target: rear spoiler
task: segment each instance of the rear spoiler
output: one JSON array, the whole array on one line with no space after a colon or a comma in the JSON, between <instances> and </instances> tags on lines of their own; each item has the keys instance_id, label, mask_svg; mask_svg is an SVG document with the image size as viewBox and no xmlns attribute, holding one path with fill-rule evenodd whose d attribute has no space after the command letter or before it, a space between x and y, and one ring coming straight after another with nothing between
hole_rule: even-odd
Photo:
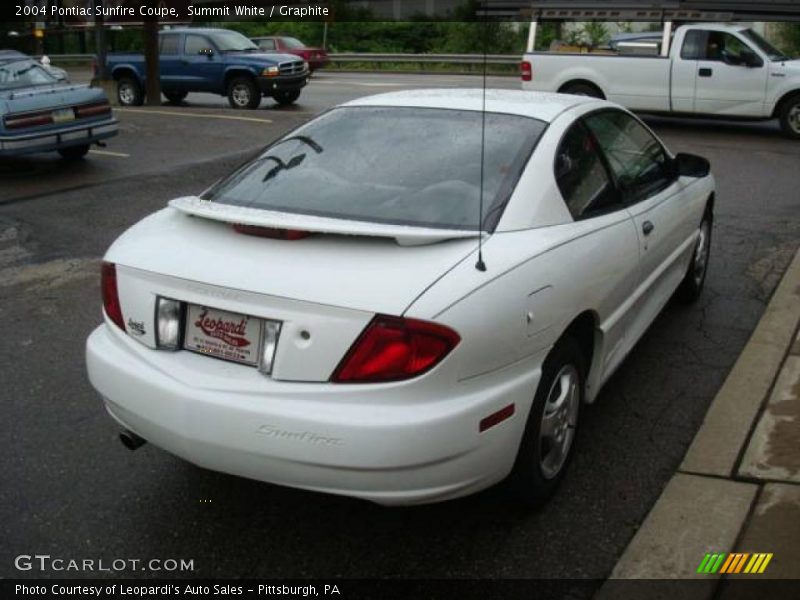
<instances>
[{"instance_id":1,"label":"rear spoiler","mask_svg":"<svg viewBox=\"0 0 800 600\"><path fill-rule=\"evenodd\" d=\"M342 219L283 212L219 203L201 199L195 196L187 196L171 200L168 205L172 208L189 215L235 224L332 234L377 237L394 238L399 245L404 246L426 245L452 239L478 238L478 231L421 227Z\"/></svg>"}]
</instances>

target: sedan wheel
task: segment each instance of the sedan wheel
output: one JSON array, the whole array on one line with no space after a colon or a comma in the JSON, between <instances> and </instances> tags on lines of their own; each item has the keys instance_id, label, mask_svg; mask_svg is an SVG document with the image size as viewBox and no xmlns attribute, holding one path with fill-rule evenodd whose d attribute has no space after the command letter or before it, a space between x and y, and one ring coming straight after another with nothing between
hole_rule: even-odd
<instances>
[{"instance_id":1,"label":"sedan wheel","mask_svg":"<svg viewBox=\"0 0 800 600\"><path fill-rule=\"evenodd\" d=\"M687 303L696 299L701 293L707 273L710 254L711 232L712 220L708 214L703 220L699 228L698 237L690 265L684 278L677 290L676 295L679 300Z\"/></svg>"},{"instance_id":2,"label":"sedan wheel","mask_svg":"<svg viewBox=\"0 0 800 600\"><path fill-rule=\"evenodd\" d=\"M548 480L557 477L565 463L573 442L579 407L580 395L579 389L580 379L577 369L573 365L569 364L564 366L555 378L550 390L544 409L539 438L540 452L540 465L543 476Z\"/></svg>"},{"instance_id":3,"label":"sedan wheel","mask_svg":"<svg viewBox=\"0 0 800 600\"><path fill-rule=\"evenodd\" d=\"M524 433L508 483L514 496L527 506L534 507L541 505L552 495L564 475L573 450L580 408L584 396L585 360L579 344L567 334L558 341L543 364L541 378L528 417Z\"/></svg>"}]
</instances>

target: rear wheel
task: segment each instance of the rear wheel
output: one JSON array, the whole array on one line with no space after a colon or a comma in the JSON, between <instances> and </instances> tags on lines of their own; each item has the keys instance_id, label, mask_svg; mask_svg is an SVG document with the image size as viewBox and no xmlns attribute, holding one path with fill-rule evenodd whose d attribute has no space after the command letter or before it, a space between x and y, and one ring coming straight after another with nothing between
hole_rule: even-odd
<instances>
[{"instance_id":1,"label":"rear wheel","mask_svg":"<svg viewBox=\"0 0 800 600\"><path fill-rule=\"evenodd\" d=\"M683 280L676 291L676 295L679 300L686 303L691 302L698 298L702 290L706 276L710 254L711 232L712 218L707 214L700 225L698 237L692 259L686 274Z\"/></svg>"},{"instance_id":2,"label":"rear wheel","mask_svg":"<svg viewBox=\"0 0 800 600\"><path fill-rule=\"evenodd\" d=\"M278 104L283 106L292 104L299 98L300 94L300 90L295 90L291 91L286 91L276 92L273 97Z\"/></svg>"},{"instance_id":3,"label":"rear wheel","mask_svg":"<svg viewBox=\"0 0 800 600\"><path fill-rule=\"evenodd\" d=\"M88 152L91 146L87 145L73 146L65 148L59 149L58 152L64 160L81 160Z\"/></svg>"},{"instance_id":4,"label":"rear wheel","mask_svg":"<svg viewBox=\"0 0 800 600\"><path fill-rule=\"evenodd\" d=\"M567 335L557 342L544 363L541 378L531 408L513 469L508 481L512 494L524 504L532 508L543 504L553 493L562 479L572 455L580 407L584 397L585 361L579 345L573 338Z\"/></svg>"},{"instance_id":5,"label":"rear wheel","mask_svg":"<svg viewBox=\"0 0 800 600\"><path fill-rule=\"evenodd\" d=\"M170 104L179 104L187 97L187 92L171 91L164 91L163 94L167 99Z\"/></svg>"},{"instance_id":6,"label":"rear wheel","mask_svg":"<svg viewBox=\"0 0 800 600\"><path fill-rule=\"evenodd\" d=\"M796 139L800 139L800 94L796 94L783 102L779 114L779 119L782 130L787 136Z\"/></svg>"},{"instance_id":7,"label":"rear wheel","mask_svg":"<svg viewBox=\"0 0 800 600\"><path fill-rule=\"evenodd\" d=\"M580 82L574 82L567 84L558 91L561 93L598 98L603 98L603 95L600 90L591 84Z\"/></svg>"},{"instance_id":8,"label":"rear wheel","mask_svg":"<svg viewBox=\"0 0 800 600\"><path fill-rule=\"evenodd\" d=\"M124 106L141 106L144 100L143 91L139 82L132 78L128 77L123 77L117 81L117 97L119 105Z\"/></svg>"},{"instance_id":9,"label":"rear wheel","mask_svg":"<svg viewBox=\"0 0 800 600\"><path fill-rule=\"evenodd\" d=\"M243 77L238 77L231 80L228 86L228 98L230 106L236 109L255 109L260 105L261 99L261 94L255 83L251 78Z\"/></svg>"}]
</instances>

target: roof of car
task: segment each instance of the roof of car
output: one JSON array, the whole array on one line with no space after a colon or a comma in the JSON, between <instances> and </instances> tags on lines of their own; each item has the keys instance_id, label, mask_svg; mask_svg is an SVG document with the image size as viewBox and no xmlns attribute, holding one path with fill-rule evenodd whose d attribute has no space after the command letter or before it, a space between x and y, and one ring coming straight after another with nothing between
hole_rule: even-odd
<instances>
[{"instance_id":1,"label":"roof of car","mask_svg":"<svg viewBox=\"0 0 800 600\"><path fill-rule=\"evenodd\" d=\"M547 122L551 122L564 111L576 106L591 103L605 104L605 102L592 97L563 94L514 90L486 89L486 112L513 114L537 119ZM359 98L343 104L343 106L379 106L410 107L481 111L483 107L483 89L423 89L385 93Z\"/></svg>"}]
</instances>

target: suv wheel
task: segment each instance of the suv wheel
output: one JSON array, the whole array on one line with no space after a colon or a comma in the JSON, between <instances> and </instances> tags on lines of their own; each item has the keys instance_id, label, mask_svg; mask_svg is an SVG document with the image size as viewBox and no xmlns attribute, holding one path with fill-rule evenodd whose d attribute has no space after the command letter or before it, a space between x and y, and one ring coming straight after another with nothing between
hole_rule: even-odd
<instances>
[{"instance_id":1,"label":"suv wheel","mask_svg":"<svg viewBox=\"0 0 800 600\"><path fill-rule=\"evenodd\" d=\"M236 77L229 82L227 94L230 106L236 109L255 109L260 105L261 99L261 94L255 83L251 78L243 77Z\"/></svg>"}]
</instances>

